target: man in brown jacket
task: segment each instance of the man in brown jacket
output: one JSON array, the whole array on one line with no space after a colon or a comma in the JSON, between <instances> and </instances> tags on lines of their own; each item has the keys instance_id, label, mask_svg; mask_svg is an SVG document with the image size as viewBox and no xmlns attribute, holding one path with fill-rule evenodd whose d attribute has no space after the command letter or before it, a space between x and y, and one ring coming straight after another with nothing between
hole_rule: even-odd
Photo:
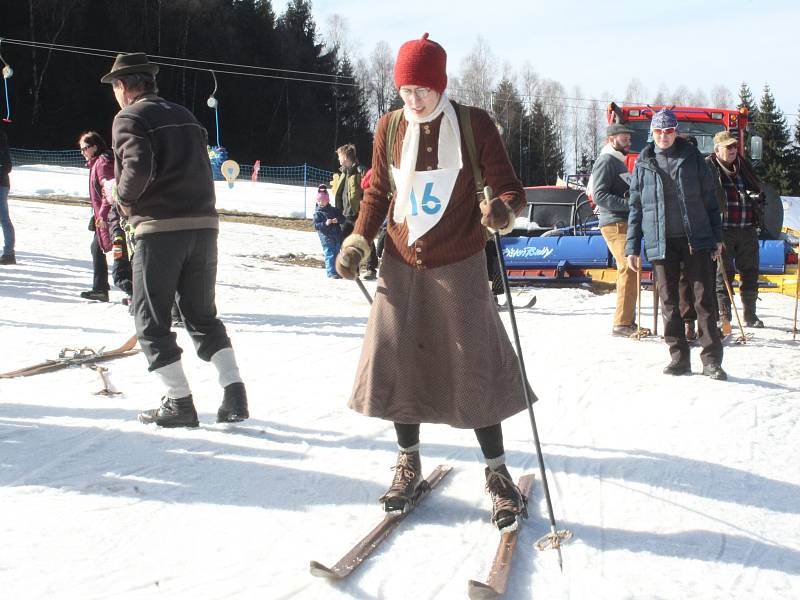
<instances>
[{"instance_id":1,"label":"man in brown jacket","mask_svg":"<svg viewBox=\"0 0 800 600\"><path fill-rule=\"evenodd\" d=\"M136 247L133 262L133 302L137 336L149 363L149 370L157 375L167 389L160 407L139 413L140 421L166 427L197 427L198 419L191 392L180 359L182 351L170 329L172 303L176 299L199 357L215 365L224 393L217 415L217 422L235 422L248 418L247 398L232 346L222 321L218 319L215 302L218 220L210 161L207 154L207 132L188 109L158 97L155 77L159 66L149 63L144 53L118 55L111 71L100 80L110 84L121 110L115 118L112 129L117 203L135 229Z\"/></svg>"}]
</instances>

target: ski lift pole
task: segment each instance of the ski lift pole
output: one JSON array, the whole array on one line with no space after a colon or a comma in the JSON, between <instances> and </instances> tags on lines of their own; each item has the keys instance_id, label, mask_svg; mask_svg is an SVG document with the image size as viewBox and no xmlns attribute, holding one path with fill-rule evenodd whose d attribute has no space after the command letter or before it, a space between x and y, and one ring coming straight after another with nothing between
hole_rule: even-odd
<instances>
[{"instance_id":1,"label":"ski lift pole","mask_svg":"<svg viewBox=\"0 0 800 600\"><path fill-rule=\"evenodd\" d=\"M529 387L513 305L501 244L500 234L495 230L494 238L508 309L515 344L517 359L522 379L524 396L532 429L533 436L551 528L550 534L542 537L536 543L537 549L555 548L558 553L559 568L563 571L563 559L561 551L561 541L569 539L573 534L567 530L557 530L551 498L535 419ZM484 189L484 197L488 203L492 198L492 190L487 185Z\"/></svg>"}]
</instances>

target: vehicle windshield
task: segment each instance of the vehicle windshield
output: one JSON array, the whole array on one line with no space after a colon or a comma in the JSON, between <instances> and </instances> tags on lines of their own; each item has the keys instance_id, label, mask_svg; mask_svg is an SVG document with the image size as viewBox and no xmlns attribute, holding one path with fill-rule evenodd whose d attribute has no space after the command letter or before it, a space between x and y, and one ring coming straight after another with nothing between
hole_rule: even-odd
<instances>
[{"instance_id":1,"label":"vehicle windshield","mask_svg":"<svg viewBox=\"0 0 800 600\"><path fill-rule=\"evenodd\" d=\"M713 123L686 121L679 121L678 133L685 136L687 135L692 136L697 140L699 150L706 156L714 151L713 138L715 134L726 129L722 123ZM650 121L639 120L641 121L629 121L625 124L633 130L631 152L636 153L641 152L645 145L650 141Z\"/></svg>"}]
</instances>

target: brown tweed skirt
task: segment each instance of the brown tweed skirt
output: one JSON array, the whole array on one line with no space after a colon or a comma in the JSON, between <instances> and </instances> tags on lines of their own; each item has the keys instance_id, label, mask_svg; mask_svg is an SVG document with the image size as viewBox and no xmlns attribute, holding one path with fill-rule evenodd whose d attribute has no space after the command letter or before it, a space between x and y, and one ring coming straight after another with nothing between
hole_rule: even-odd
<instances>
[{"instance_id":1,"label":"brown tweed skirt","mask_svg":"<svg viewBox=\"0 0 800 600\"><path fill-rule=\"evenodd\" d=\"M496 309L489 289L485 253L481 252L460 262L431 269L417 270L386 253L383 258L378 284L368 323L349 407L362 414L405 424L442 423L461 428L479 428L496 424L526 408L516 355Z\"/></svg>"}]
</instances>

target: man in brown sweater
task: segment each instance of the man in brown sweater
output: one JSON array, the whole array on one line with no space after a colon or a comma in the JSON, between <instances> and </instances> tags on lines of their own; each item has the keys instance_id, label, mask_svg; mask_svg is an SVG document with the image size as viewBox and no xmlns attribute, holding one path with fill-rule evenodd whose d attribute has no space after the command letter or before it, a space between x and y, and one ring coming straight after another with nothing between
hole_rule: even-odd
<instances>
[{"instance_id":1,"label":"man in brown sweater","mask_svg":"<svg viewBox=\"0 0 800 600\"><path fill-rule=\"evenodd\" d=\"M139 413L139 421L166 427L197 427L198 419L191 392L181 364L181 350L171 329L171 306L176 299L199 358L215 364L224 393L217 415L217 422L235 422L248 418L247 398L234 353L223 323L217 317L215 298L218 223L211 167L206 150L207 132L188 109L158 97L155 78L159 66L149 63L144 53L118 55L111 71L100 80L110 84L121 110L115 118L112 129L117 203L135 229L136 244L133 262L133 302L137 336L149 363L149 370L157 375L167 389L160 407Z\"/></svg>"}]
</instances>

